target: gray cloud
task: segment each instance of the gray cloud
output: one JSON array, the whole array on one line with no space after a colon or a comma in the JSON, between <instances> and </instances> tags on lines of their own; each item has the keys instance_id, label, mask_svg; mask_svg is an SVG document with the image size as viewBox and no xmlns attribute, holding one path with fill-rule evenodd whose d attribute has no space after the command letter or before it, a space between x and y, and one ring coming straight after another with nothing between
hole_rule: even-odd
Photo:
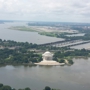
<instances>
[{"instance_id":1,"label":"gray cloud","mask_svg":"<svg viewBox=\"0 0 90 90\"><path fill-rule=\"evenodd\" d=\"M90 20L89 21L90 17L89 19L90 11L90 1L88 0L0 0L0 19L10 19L14 20L13 19L25 20L29 20L33 21L31 20L38 21L38 20L45 21L43 20L48 21L72 21L72 20L76 22L82 22L84 21L89 22Z\"/></svg>"}]
</instances>

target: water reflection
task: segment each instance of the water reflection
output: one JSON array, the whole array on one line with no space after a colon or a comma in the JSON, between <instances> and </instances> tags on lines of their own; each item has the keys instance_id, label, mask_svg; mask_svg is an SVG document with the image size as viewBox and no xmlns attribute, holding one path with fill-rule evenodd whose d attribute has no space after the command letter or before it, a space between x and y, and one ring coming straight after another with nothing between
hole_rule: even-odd
<instances>
[{"instance_id":1,"label":"water reflection","mask_svg":"<svg viewBox=\"0 0 90 90\"><path fill-rule=\"evenodd\" d=\"M73 59L75 63L71 66L62 66L64 67L60 66L22 66L24 65L17 66L13 66L11 65L0 67L0 82L6 84L10 85L15 88L24 88L29 86L32 90L36 90L34 89L38 88L38 90L43 90L44 87L48 85L49 86L53 88L60 88L62 90L89 90L90 86L90 69L89 71L90 67L90 59L89 57L86 61L84 58L75 58Z\"/></svg>"}]
</instances>

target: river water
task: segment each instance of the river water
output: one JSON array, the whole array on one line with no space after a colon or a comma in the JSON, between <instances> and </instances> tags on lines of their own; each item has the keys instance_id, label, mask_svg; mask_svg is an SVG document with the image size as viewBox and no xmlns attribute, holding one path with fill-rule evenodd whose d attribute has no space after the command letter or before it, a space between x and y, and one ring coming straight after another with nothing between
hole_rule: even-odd
<instances>
[{"instance_id":1,"label":"river water","mask_svg":"<svg viewBox=\"0 0 90 90\"><path fill-rule=\"evenodd\" d=\"M67 35L65 35L69 37L80 36L84 36L86 34L84 33L81 33L77 34Z\"/></svg>"},{"instance_id":2,"label":"river water","mask_svg":"<svg viewBox=\"0 0 90 90\"><path fill-rule=\"evenodd\" d=\"M36 32L28 32L15 30L8 29L12 26L27 26L27 23L29 22L12 22L10 23L0 24L0 39L11 40L22 42L26 42L40 44L52 42L59 41L65 40L61 38L50 37L41 35L40 35ZM90 48L89 45L90 47L90 43L88 44L84 44L76 46L70 47L73 48L79 49L86 48ZM81 33L80 35L82 35Z\"/></svg>"},{"instance_id":3,"label":"river water","mask_svg":"<svg viewBox=\"0 0 90 90\"><path fill-rule=\"evenodd\" d=\"M72 48L77 49L89 49L90 51L90 43L86 43L88 44L83 44L75 46L70 47Z\"/></svg>"},{"instance_id":4,"label":"river water","mask_svg":"<svg viewBox=\"0 0 90 90\"><path fill-rule=\"evenodd\" d=\"M10 28L12 26L27 26L27 23L29 22L12 22L10 23L0 24L0 38L4 40L4 39L7 40L12 40L22 42L27 42L25 41L32 43L40 44L52 42L65 40L61 38L50 37L41 35L40 35L36 32L27 32L23 31L13 30L7 29Z\"/></svg>"},{"instance_id":5,"label":"river water","mask_svg":"<svg viewBox=\"0 0 90 90\"><path fill-rule=\"evenodd\" d=\"M89 90L90 88L90 58L86 59L79 58L75 59L75 58L73 59L75 63L73 64L75 65L69 66L21 66L23 65L15 66L9 65L0 67L0 83L4 83L3 84L12 86L14 88L22 88L29 87L33 90L43 90L45 86L50 86L52 88L56 88L62 90Z\"/></svg>"},{"instance_id":6,"label":"river water","mask_svg":"<svg viewBox=\"0 0 90 90\"><path fill-rule=\"evenodd\" d=\"M33 90L43 90L45 86L50 86L51 88L55 88L63 90L89 90L90 88L90 58L86 59L80 58L75 59L74 57L74 65L70 66L22 66L24 65L15 66L11 65L3 66L0 67L0 83L4 83L3 84L12 86L12 87L17 89L22 88L29 87ZM52 41L62 40L63 39L54 38L40 35L37 33L33 32L29 32L19 31L7 29L8 27L13 26L21 26L26 25L26 21L25 23L17 22L12 22L14 23L10 23L0 24L0 37L1 39L12 40L23 42L25 42L27 41L31 43L38 43L36 44L44 43ZM86 46L87 45L83 46L86 47ZM87 48L89 46L88 44Z\"/></svg>"}]
</instances>

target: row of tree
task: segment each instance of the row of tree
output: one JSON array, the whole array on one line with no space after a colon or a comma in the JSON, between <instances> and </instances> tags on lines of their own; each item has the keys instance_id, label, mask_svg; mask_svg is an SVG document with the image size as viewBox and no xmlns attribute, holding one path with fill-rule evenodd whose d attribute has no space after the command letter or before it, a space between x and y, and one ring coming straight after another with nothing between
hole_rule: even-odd
<instances>
[{"instance_id":1,"label":"row of tree","mask_svg":"<svg viewBox=\"0 0 90 90\"><path fill-rule=\"evenodd\" d=\"M39 45L26 42L19 42L7 40L8 41L0 39L0 47L1 45L0 50L0 64L21 64L26 63L24 64L29 63L39 62L43 59L42 58L41 54L36 53L34 50L37 50L35 51L40 50L45 50L46 52L47 48L49 50L65 50L68 48L60 48L49 46L39 46ZM11 50L11 47L15 47L13 48Z\"/></svg>"},{"instance_id":2,"label":"row of tree","mask_svg":"<svg viewBox=\"0 0 90 90\"><path fill-rule=\"evenodd\" d=\"M4 48L2 49L7 48L12 48L13 47L15 49L21 48L26 49L36 49L39 50L37 49L43 50L47 50L45 49L50 50L57 50L62 48L50 46L42 46L35 44L34 44L27 42L18 42L10 40L4 40L0 39L0 48Z\"/></svg>"},{"instance_id":3,"label":"row of tree","mask_svg":"<svg viewBox=\"0 0 90 90\"><path fill-rule=\"evenodd\" d=\"M76 28L76 30L77 30L82 33L86 33L85 34L84 36L72 36L74 37L70 36L72 37L66 35L70 35L70 33L66 33L65 31L65 33L51 32L40 32L39 34L53 37L62 38L63 38L67 40L76 40L80 39L85 40L90 40L90 29L88 30L89 29L85 30L81 28L81 29Z\"/></svg>"},{"instance_id":4,"label":"row of tree","mask_svg":"<svg viewBox=\"0 0 90 90\"><path fill-rule=\"evenodd\" d=\"M0 90L16 90L15 88L11 88L13 87L6 85L2 85L4 84L0 83ZM47 86L42 90L57 90L57 89L52 89L48 86ZM24 88L26 89L17 89L20 90L32 90L28 87ZM59 88L58 90L61 90Z\"/></svg>"},{"instance_id":5,"label":"row of tree","mask_svg":"<svg viewBox=\"0 0 90 90\"><path fill-rule=\"evenodd\" d=\"M54 53L54 60L61 62L59 63L64 63L66 58L70 64L73 64L73 62L72 58L78 56L87 56L85 57L90 56L90 50L80 49L82 50L75 49L77 50L72 50L68 51L70 50L65 51L61 52L63 51L58 51Z\"/></svg>"},{"instance_id":6,"label":"row of tree","mask_svg":"<svg viewBox=\"0 0 90 90\"><path fill-rule=\"evenodd\" d=\"M70 63L71 64L73 64L73 60L72 62L71 58L68 58L67 57L82 56L89 56L90 52L90 50L80 49L82 50L72 50L69 48L65 48L67 47L61 48L54 47L44 46L46 47L36 45L34 44L30 44L26 42L26 43L21 42L9 41L4 40L4 41L0 39L1 44L0 42L0 44L4 46L6 45L6 46L10 45L8 46L10 47L15 46L13 47L18 46L19 48L12 49L8 48L6 48L0 49L0 64L25 64L39 62L42 60L42 56L41 54L34 51L32 50L36 49L37 51L37 47L39 49L40 47L40 50L44 50L41 48L44 48L45 52L46 51L48 47L50 50L54 50L55 54L54 55L54 60L55 60L61 63L64 63L66 58L67 58L67 59ZM11 45L12 43L12 46L10 46Z\"/></svg>"},{"instance_id":7,"label":"row of tree","mask_svg":"<svg viewBox=\"0 0 90 90\"><path fill-rule=\"evenodd\" d=\"M0 64L19 64L28 63L33 62L31 63L38 62L41 60L42 60L42 58L40 54L37 54L32 51L27 51L25 48L24 50L20 49L11 50L6 48L7 49L0 49Z\"/></svg>"}]
</instances>

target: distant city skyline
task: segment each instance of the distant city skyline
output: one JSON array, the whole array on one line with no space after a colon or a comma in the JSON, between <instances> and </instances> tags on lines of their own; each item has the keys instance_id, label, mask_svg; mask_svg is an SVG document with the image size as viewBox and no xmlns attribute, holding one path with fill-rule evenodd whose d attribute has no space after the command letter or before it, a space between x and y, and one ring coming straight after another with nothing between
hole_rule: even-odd
<instances>
[{"instance_id":1,"label":"distant city skyline","mask_svg":"<svg viewBox=\"0 0 90 90\"><path fill-rule=\"evenodd\" d=\"M55 22L83 22L90 23L90 0L0 0L0 20L14 20L31 21L38 21Z\"/></svg>"}]
</instances>

